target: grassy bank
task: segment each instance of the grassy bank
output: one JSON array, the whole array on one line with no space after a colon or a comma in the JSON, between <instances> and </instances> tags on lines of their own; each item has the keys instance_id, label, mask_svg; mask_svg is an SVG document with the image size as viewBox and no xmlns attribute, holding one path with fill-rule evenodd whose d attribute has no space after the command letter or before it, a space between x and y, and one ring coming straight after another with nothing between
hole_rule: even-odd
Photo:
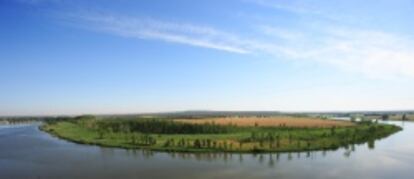
<instances>
[{"instance_id":1,"label":"grassy bank","mask_svg":"<svg viewBox=\"0 0 414 179\"><path fill-rule=\"evenodd\" d=\"M40 128L54 135L77 143L98 145L111 147L132 148L137 148L164 151L197 152L267 152L290 151L324 150L335 149L342 147L346 147L352 144L371 143L376 140L386 137L402 129L392 125L366 123L343 127L316 128L308 128L288 127L284 125L276 126L252 126L220 125L212 123L199 124L175 122L171 120L151 119L114 119L98 120L91 116L58 121L48 122Z\"/></svg>"}]
</instances>

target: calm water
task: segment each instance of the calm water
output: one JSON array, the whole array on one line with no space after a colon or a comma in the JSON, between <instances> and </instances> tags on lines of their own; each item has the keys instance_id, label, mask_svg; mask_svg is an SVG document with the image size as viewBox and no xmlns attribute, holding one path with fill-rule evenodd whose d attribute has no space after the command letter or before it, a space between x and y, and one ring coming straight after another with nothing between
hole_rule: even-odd
<instances>
[{"instance_id":1,"label":"calm water","mask_svg":"<svg viewBox=\"0 0 414 179\"><path fill-rule=\"evenodd\" d=\"M4 179L25 178L86 178L90 179L97 178L166 178L170 179L175 178L179 179L188 178L223 178L227 179L258 178L353 178L391 178L395 179L408 178L414 178L414 123L406 123L398 122L394 123L404 127L404 131L400 132L380 141L376 141L374 149L370 149L366 144L334 151L303 153L264 154L260 155L244 154L195 154L163 153L134 150L112 149L76 144L55 138L38 130L38 124L14 126L0 126L0 178Z\"/></svg>"}]
</instances>

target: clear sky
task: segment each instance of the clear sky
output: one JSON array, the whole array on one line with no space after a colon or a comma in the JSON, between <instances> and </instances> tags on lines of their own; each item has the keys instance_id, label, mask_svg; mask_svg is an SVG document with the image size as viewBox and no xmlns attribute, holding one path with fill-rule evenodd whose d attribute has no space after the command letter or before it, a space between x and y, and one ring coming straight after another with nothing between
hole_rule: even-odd
<instances>
[{"instance_id":1,"label":"clear sky","mask_svg":"<svg viewBox=\"0 0 414 179\"><path fill-rule=\"evenodd\" d=\"M132 113L189 110L266 110L299 111L397 110L414 109L414 0L334 0L330 1L308 0L147 0L0 0L0 115L26 115L108 113Z\"/></svg>"}]
</instances>

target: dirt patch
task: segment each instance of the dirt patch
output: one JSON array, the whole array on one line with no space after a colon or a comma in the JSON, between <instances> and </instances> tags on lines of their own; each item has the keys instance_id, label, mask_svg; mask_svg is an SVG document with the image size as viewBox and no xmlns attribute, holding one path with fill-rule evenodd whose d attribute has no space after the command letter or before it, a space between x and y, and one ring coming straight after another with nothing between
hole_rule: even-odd
<instances>
[{"instance_id":1,"label":"dirt patch","mask_svg":"<svg viewBox=\"0 0 414 179\"><path fill-rule=\"evenodd\" d=\"M295 117L281 116L276 117L262 117L264 118L256 117L240 117L242 118L234 117L218 118L196 119L178 119L174 121L179 122L198 124L212 123L220 125L230 125L228 124L239 126L275 126L298 127L319 127L326 128L334 126L341 127L354 125L353 123L346 121L326 120L317 118Z\"/></svg>"}]
</instances>

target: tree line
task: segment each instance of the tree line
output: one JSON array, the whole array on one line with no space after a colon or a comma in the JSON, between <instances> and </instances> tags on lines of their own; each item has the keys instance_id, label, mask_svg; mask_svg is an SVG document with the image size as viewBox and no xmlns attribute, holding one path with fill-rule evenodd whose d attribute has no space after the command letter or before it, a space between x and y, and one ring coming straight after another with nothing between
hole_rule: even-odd
<instances>
[{"instance_id":1,"label":"tree line","mask_svg":"<svg viewBox=\"0 0 414 179\"><path fill-rule=\"evenodd\" d=\"M114 132L119 132L128 133L132 132L145 133L168 134L208 134L229 133L238 130L237 126L229 125L219 125L214 123L196 124L175 122L171 120L163 119L136 119L132 120L128 119L107 119L103 120L82 120L76 121L85 127L92 128L105 131Z\"/></svg>"}]
</instances>

